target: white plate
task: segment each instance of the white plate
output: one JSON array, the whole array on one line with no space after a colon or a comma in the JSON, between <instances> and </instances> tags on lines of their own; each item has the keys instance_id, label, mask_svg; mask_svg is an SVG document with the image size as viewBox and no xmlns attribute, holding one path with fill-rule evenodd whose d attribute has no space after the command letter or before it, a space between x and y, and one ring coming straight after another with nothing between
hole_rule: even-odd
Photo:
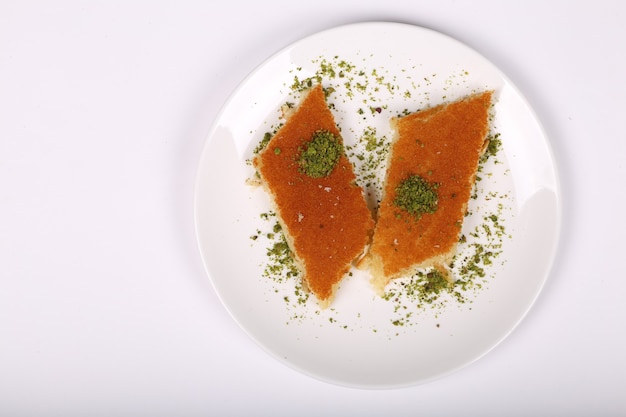
<instances>
[{"instance_id":1,"label":"white plate","mask_svg":"<svg viewBox=\"0 0 626 417\"><path fill-rule=\"evenodd\" d=\"M357 387L394 387L412 385L445 375L481 357L506 337L527 313L547 278L556 249L560 224L560 200L555 166L546 136L529 105L508 79L487 60L468 47L440 33L411 25L378 22L347 25L315 34L280 51L257 68L232 95L217 118L201 155L195 192L195 218L200 249L209 276L219 297L237 322L258 344L284 363L313 377L341 385ZM298 280L277 281L264 276L269 240L262 235L256 240L251 239L257 230L268 231L272 224L259 215L270 210L269 201L263 190L246 184L254 169L247 163L263 134L278 123L280 105L298 98L291 87L296 76L300 80L314 75L326 62L337 70L343 61L354 65L340 78L324 73L322 83L338 90L328 98L347 144L355 143L366 127L374 127L378 136L389 135L388 119L405 109L412 110L457 98L477 90L495 89L497 101L494 107L494 131L501 134L502 150L486 164L477 199L469 201L471 214L463 226L464 234L480 228L483 218L496 210L506 231L498 260L486 268L486 277L464 293L465 304L444 296L442 305L421 307L404 296L387 300L377 297L369 286L367 272L358 271L343 281L332 308L320 311L312 297L304 304L296 303L294 292ZM342 85L348 80L353 83L349 90ZM356 85L363 81L364 91ZM390 288L400 288L398 281Z\"/></svg>"}]
</instances>

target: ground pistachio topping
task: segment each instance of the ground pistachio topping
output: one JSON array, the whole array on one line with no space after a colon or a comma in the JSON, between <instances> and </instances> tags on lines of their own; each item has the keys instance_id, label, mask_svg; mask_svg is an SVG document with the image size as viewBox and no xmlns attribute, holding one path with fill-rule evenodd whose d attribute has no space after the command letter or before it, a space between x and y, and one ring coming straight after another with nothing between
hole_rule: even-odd
<instances>
[{"instance_id":1,"label":"ground pistachio topping","mask_svg":"<svg viewBox=\"0 0 626 417\"><path fill-rule=\"evenodd\" d=\"M262 150L266 148L273 135L273 134L269 132L265 132L262 139L259 143L255 148L253 152L255 154L259 154Z\"/></svg>"},{"instance_id":2,"label":"ground pistachio topping","mask_svg":"<svg viewBox=\"0 0 626 417\"><path fill-rule=\"evenodd\" d=\"M396 187L396 197L392 203L398 207L408 212L418 220L422 215L428 213L432 214L436 211L438 203L438 196L436 191L437 187L437 183L431 183L418 175L411 175Z\"/></svg>"},{"instance_id":3,"label":"ground pistachio topping","mask_svg":"<svg viewBox=\"0 0 626 417\"><path fill-rule=\"evenodd\" d=\"M310 177L315 178L322 178L328 176L332 171L338 162L343 152L343 146L339 138L332 133L326 130L318 130L313 135L310 141L301 149L298 161L300 171Z\"/></svg>"},{"instance_id":4,"label":"ground pistachio topping","mask_svg":"<svg viewBox=\"0 0 626 417\"><path fill-rule=\"evenodd\" d=\"M483 163L487 161L491 157L495 157L502 146L502 143L500 137L500 133L497 133L488 135L487 140L487 146L484 153L481 155L480 162Z\"/></svg>"}]
</instances>

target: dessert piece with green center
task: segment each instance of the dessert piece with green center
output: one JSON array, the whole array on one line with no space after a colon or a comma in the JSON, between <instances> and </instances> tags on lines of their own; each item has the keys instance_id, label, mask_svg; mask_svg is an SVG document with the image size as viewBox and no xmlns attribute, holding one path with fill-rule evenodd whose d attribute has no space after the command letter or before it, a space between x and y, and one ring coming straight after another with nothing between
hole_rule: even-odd
<instances>
[{"instance_id":1,"label":"dessert piece with green center","mask_svg":"<svg viewBox=\"0 0 626 417\"><path fill-rule=\"evenodd\" d=\"M373 219L365 199L363 189L357 185L353 167L344 153L342 139L332 113L329 108L321 85L317 85L304 93L300 103L288 113L286 121L253 160L262 184L270 196L287 243L302 274L302 284L314 294L321 308L329 306L343 277L348 273L354 261L361 257L369 241L374 225Z\"/></svg>"},{"instance_id":2,"label":"dessert piece with green center","mask_svg":"<svg viewBox=\"0 0 626 417\"><path fill-rule=\"evenodd\" d=\"M436 268L447 277L447 267L455 254L469 198L475 181L479 160L484 151L489 127L489 114L492 92L487 91L450 103L444 104L391 120L396 134L391 146L382 200L379 207L376 227L366 262L372 271L374 287L381 293L391 279L412 274L420 268Z\"/></svg>"}]
</instances>

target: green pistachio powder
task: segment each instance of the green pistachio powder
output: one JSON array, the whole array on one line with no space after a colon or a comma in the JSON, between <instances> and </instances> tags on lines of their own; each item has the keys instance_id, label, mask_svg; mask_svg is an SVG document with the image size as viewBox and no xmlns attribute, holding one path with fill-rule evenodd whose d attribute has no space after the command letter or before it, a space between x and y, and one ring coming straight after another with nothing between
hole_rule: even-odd
<instances>
[{"instance_id":1,"label":"green pistachio powder","mask_svg":"<svg viewBox=\"0 0 626 417\"><path fill-rule=\"evenodd\" d=\"M485 193L479 186L483 178L491 176L485 169L501 163L496 159L502 144L499 134L491 132L487 149L480 159L476 183L471 196L474 201L480 198L499 201L494 212L487 213L467 211L466 217L482 216L481 222L469 233L460 235L458 253L448 267L455 280L451 283L438 269L416 270L412 276L394 280L388 285L382 299L391 304L393 312L390 322L393 328L406 328L419 324L419 312L438 311L453 303L459 306L471 304L478 292L486 286L491 278L490 269L501 255L504 238L510 238L502 222L502 215L507 206L502 202L510 199L509 195L496 192ZM400 97L422 107L427 106L430 99L428 91L420 90L423 86L429 86L438 75L433 74L418 81L410 80L411 90L400 90L395 76L388 80L381 70L365 70L338 58L329 59L321 58L312 62L319 66L314 76L299 79L300 68L293 69L293 83L287 86L295 102L302 91L318 83L324 83L326 96L339 95L345 100L361 100L363 106L357 109L357 114L375 116L388 109L377 97L382 91L391 97ZM362 131L354 145L343 145L331 132L319 131L300 152L299 171L317 179L329 174L343 152L353 164L358 184L364 188L367 200L376 208L383 188L384 172L391 139L377 134L376 129L369 126ZM273 292L282 296L289 313L288 323L303 321L322 313L302 285L301 274L296 265L275 213L271 211L259 216L268 227L256 230L250 237L255 242L262 240L267 244L263 276L275 284ZM437 185L419 176L411 176L398 186L394 205L418 218L425 213L433 213L437 207ZM282 125L278 124L265 133L254 150L255 155L265 148L273 135ZM468 73L464 71L446 78L443 90L447 91L449 87L461 85ZM349 329L336 310L330 307L328 322L342 328ZM289 295L283 295L285 284L293 288ZM394 116L408 115L412 111L405 109ZM286 102L287 107L293 107L293 102ZM274 149L278 155L281 149Z\"/></svg>"},{"instance_id":2,"label":"green pistachio powder","mask_svg":"<svg viewBox=\"0 0 626 417\"><path fill-rule=\"evenodd\" d=\"M300 172L312 178L322 178L328 176L334 168L343 152L343 147L339 138L329 131L324 130L320 130L314 133L310 141L300 149L300 154L298 162Z\"/></svg>"},{"instance_id":3,"label":"green pistachio powder","mask_svg":"<svg viewBox=\"0 0 626 417\"><path fill-rule=\"evenodd\" d=\"M438 196L436 191L438 184L434 183L430 183L425 179L418 175L412 175L407 178L396 187L396 197L393 201L394 205L412 215L415 219L419 220L423 214L432 213L436 211L438 204ZM401 217L402 213L397 213L397 217Z\"/></svg>"}]
</instances>

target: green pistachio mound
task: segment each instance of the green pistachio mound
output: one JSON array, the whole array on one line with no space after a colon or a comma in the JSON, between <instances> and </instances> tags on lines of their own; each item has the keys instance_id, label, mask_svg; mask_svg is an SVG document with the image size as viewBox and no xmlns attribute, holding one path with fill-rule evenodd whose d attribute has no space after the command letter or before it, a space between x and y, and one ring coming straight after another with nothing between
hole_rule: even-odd
<instances>
[{"instance_id":1,"label":"green pistachio mound","mask_svg":"<svg viewBox=\"0 0 626 417\"><path fill-rule=\"evenodd\" d=\"M393 202L398 207L406 211L418 219L424 214L433 213L437 210L438 202L438 196L436 191L437 187L437 183L430 183L418 175L412 175L396 186L396 197Z\"/></svg>"},{"instance_id":2,"label":"green pistachio mound","mask_svg":"<svg viewBox=\"0 0 626 417\"><path fill-rule=\"evenodd\" d=\"M324 130L318 130L313 135L310 141L301 149L298 161L300 172L312 178L322 178L329 175L337 164L343 152L343 146L339 138L331 132Z\"/></svg>"}]
</instances>

